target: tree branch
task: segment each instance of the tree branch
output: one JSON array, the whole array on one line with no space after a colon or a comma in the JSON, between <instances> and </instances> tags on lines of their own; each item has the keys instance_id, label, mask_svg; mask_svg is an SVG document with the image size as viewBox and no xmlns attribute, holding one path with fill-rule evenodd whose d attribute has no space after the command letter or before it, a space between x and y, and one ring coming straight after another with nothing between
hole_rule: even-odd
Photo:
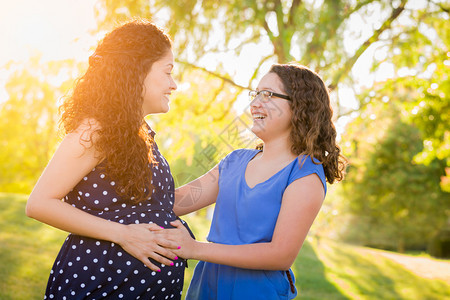
<instances>
[{"instance_id":1,"label":"tree branch","mask_svg":"<svg viewBox=\"0 0 450 300\"><path fill-rule=\"evenodd\" d=\"M224 110L222 115L221 116L216 118L216 117L213 118L213 122L221 121L229 112L230 111L240 92L238 93L236 93L233 99L228 103L228 107Z\"/></svg>"},{"instance_id":2,"label":"tree branch","mask_svg":"<svg viewBox=\"0 0 450 300\"><path fill-rule=\"evenodd\" d=\"M447 13L450 13L450 9L449 7L445 7L441 4L443 3L437 3L433 1L430 0L429 2L430 2L437 6L443 11Z\"/></svg>"},{"instance_id":3,"label":"tree branch","mask_svg":"<svg viewBox=\"0 0 450 300\"><path fill-rule=\"evenodd\" d=\"M373 0L368 0L364 1L357 1L357 2L356 6L352 9L349 9L344 15L344 19L346 19L352 14L356 12L363 7L373 2Z\"/></svg>"},{"instance_id":4,"label":"tree branch","mask_svg":"<svg viewBox=\"0 0 450 300\"><path fill-rule=\"evenodd\" d=\"M225 81L222 81L221 86L215 91L213 97L212 95L211 100L206 103L202 110L197 109L197 106L194 110L194 114L199 115L206 113L211 106L214 101L218 96L223 89L225 85Z\"/></svg>"},{"instance_id":5,"label":"tree branch","mask_svg":"<svg viewBox=\"0 0 450 300\"><path fill-rule=\"evenodd\" d=\"M249 81L248 85L251 86L251 82L255 79L262 64L270 58L274 57L275 55L276 54L272 54L268 56L267 56L263 58L262 58L254 72L251 77Z\"/></svg>"},{"instance_id":6,"label":"tree branch","mask_svg":"<svg viewBox=\"0 0 450 300\"><path fill-rule=\"evenodd\" d=\"M288 18L287 26L290 28L294 26L295 12L298 7L302 2L302 0L293 0L292 4L289 11Z\"/></svg>"},{"instance_id":7,"label":"tree branch","mask_svg":"<svg viewBox=\"0 0 450 300\"><path fill-rule=\"evenodd\" d=\"M274 45L274 40L275 38L273 33L270 29L265 17L267 12L266 12L264 13L263 14L263 24L262 22L263 27L267 33L269 37L269 38ZM267 7L267 0L265 3L265 7Z\"/></svg>"},{"instance_id":8,"label":"tree branch","mask_svg":"<svg viewBox=\"0 0 450 300\"><path fill-rule=\"evenodd\" d=\"M238 88L243 89L250 89L250 87L243 86L236 83L231 79L224 76L220 74L210 71L203 67L198 66L188 62L175 59L175 61L191 68L201 70L207 73L224 81Z\"/></svg>"},{"instance_id":9,"label":"tree branch","mask_svg":"<svg viewBox=\"0 0 450 300\"><path fill-rule=\"evenodd\" d=\"M330 90L335 89L341 78L348 74L355 63L360 56L367 50L370 45L379 40L380 35L386 30L390 28L393 22L401 13L405 9L405 5L408 0L402 0L399 6L393 10L391 15L382 25L378 30L376 30L372 36L364 42L351 58L349 58L341 69L334 77L330 85L329 86Z\"/></svg>"}]
</instances>

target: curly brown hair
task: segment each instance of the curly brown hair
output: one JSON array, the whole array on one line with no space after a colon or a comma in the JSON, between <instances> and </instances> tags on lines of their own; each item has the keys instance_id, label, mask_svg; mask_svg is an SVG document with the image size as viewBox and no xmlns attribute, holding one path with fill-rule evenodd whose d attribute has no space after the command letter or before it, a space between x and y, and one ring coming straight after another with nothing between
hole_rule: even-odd
<instances>
[{"instance_id":1,"label":"curly brown hair","mask_svg":"<svg viewBox=\"0 0 450 300\"><path fill-rule=\"evenodd\" d=\"M105 36L89 59L89 66L85 74L78 79L71 95L65 99L60 107L61 117L60 123L65 133L74 132L84 121L94 119L98 125L90 135L89 140L105 161L104 167L107 174L117 182L117 192L131 203L136 203L144 200L151 195L153 188L151 184L152 174L149 164L155 163L152 152L154 142L148 131L148 125L144 122L143 101L142 95L143 89L143 82L153 63L163 57L171 48L171 41L168 35L160 28L148 21L142 20L132 20L116 28Z\"/></svg>"},{"instance_id":2,"label":"curly brown hair","mask_svg":"<svg viewBox=\"0 0 450 300\"><path fill-rule=\"evenodd\" d=\"M276 64L271 67L270 71L278 75L282 82L285 91L291 99L290 106L293 113L291 122L292 128L290 133L291 151L296 155L305 155L319 160L323 167L327 181L331 184L335 181L339 181L343 179L347 162L346 158L341 154L341 150L336 141L336 130L332 120L333 111L331 105L328 90L320 76L305 66L293 64Z\"/></svg>"}]
</instances>

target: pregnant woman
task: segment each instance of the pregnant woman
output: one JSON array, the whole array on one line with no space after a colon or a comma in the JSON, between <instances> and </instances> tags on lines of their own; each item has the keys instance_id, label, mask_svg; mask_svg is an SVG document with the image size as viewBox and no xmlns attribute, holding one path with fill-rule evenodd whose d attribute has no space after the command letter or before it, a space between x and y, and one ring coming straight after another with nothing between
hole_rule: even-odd
<instances>
[{"instance_id":1,"label":"pregnant woman","mask_svg":"<svg viewBox=\"0 0 450 300\"><path fill-rule=\"evenodd\" d=\"M62 124L66 134L51 160L41 176L29 198L26 209L28 216L70 233L63 245L50 272L45 299L180 299L183 285L185 261L175 255L172 250L177 249L179 245L158 238L150 229L171 227L170 222L178 219L173 211L174 197L174 183L168 163L159 151L154 139L155 135L143 118L150 114L169 112L169 96L177 87L171 75L174 61L169 37L158 27L148 21L130 21L116 28L102 40L89 60L89 67L84 75L78 81L71 96L66 98L62 106Z\"/></svg>"}]
</instances>

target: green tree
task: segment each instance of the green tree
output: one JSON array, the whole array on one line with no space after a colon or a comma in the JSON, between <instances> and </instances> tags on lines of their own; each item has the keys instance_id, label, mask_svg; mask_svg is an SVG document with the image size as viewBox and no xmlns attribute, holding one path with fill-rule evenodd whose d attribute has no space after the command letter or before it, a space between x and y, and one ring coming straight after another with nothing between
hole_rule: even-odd
<instances>
[{"instance_id":1,"label":"green tree","mask_svg":"<svg viewBox=\"0 0 450 300\"><path fill-rule=\"evenodd\" d=\"M449 77L450 59L450 26L448 26L448 15L428 13L424 10L410 11L410 14L419 21L419 26L415 31L412 27L409 34L399 33L393 38L392 43L383 51L386 55L374 60L374 69L383 64L390 64L395 66L395 72L389 80L375 85L372 89L373 93L363 100L362 106L374 100L380 100L401 103L407 115L406 122L413 124L421 131L423 140L423 150L414 158L416 162L427 165L435 159L444 160L447 166L447 177L442 177L441 188L450 193L450 81ZM442 10L448 11L449 7L445 8L441 5Z\"/></svg>"},{"instance_id":2,"label":"green tree","mask_svg":"<svg viewBox=\"0 0 450 300\"><path fill-rule=\"evenodd\" d=\"M417 29L425 17L448 20L449 10L445 1L422 1L410 0L388 1L384 0L370 1L325 0L320 2L295 0L230 0L224 1L206 0L170 1L164 0L142 1L118 0L103 0L98 12L99 28L108 28L117 22L136 16L149 18L162 21L175 41L176 55L180 63L187 67L197 68L214 75L239 89L250 87L257 76L257 71L249 75L247 82L233 80L233 74L237 70L218 63L206 66L206 58L215 54L219 63L221 56L231 53L238 57L246 46L267 48L254 66L255 70L265 63L296 61L309 66L319 72L326 80L332 91L342 85L351 86L358 82L358 70L352 70L358 59L375 47L388 47L397 39L417 39ZM337 108L338 116L350 113L342 109L336 93ZM434 35L428 35L428 39L433 42L437 39Z\"/></svg>"},{"instance_id":3,"label":"green tree","mask_svg":"<svg viewBox=\"0 0 450 300\"><path fill-rule=\"evenodd\" d=\"M370 105L360 118L350 125L348 131L352 139L346 143L346 152L351 154L351 167L348 172L348 178L343 184L343 192L348 203L347 208L354 217L347 233L349 238L355 239L368 245L395 249L401 252L408 248L423 247L427 245L435 234L444 226L448 217L446 206L450 199L449 194L442 191L439 186L439 181L444 171L445 164L436 158L427 165L417 164L413 158L424 149L420 129L401 120L406 112L400 110L392 103L384 103L376 105Z\"/></svg>"},{"instance_id":4,"label":"green tree","mask_svg":"<svg viewBox=\"0 0 450 300\"><path fill-rule=\"evenodd\" d=\"M448 77L450 62L450 29L447 25L448 17L438 18L439 14L427 14L424 9L410 12L413 17L419 21L420 27L410 30L410 34L398 33L387 48L381 50L385 55L375 55L373 70L388 65L394 66L394 72L388 80L376 83L369 89L364 90L359 96L362 113L347 132L345 138L353 141L347 149L353 166L344 185L346 191L345 196L352 199L348 206L353 213L359 212L353 220L359 224L353 234L368 243L400 248L423 244L434 238L437 242L441 233L448 231L448 221L450 217L450 130L450 81ZM409 179L409 174L413 174L416 180L408 181L411 198L406 204L414 205L421 214L414 213L400 201L395 203L394 210L379 211L380 218L374 219L372 213L383 207L382 202L387 188L393 188L402 176L394 178L387 173L374 181L378 186L379 194L374 194L367 199L362 196L360 188L366 188L366 179L371 179L368 169L378 170L374 167L374 157L381 156L384 151L367 157L366 153L375 153L376 147L387 146L384 135L389 130L401 136L395 129L397 125L391 123L396 119L402 121L401 126L414 128L407 137L411 148L403 154L412 160L403 166L403 177ZM409 218L406 228L410 234L416 225L416 233L408 237L407 232L399 233L396 228ZM417 185L420 175L429 182ZM404 199L402 190L397 192L396 199ZM385 242L397 240L397 246ZM437 190L440 178L440 191ZM359 195L355 199L351 195ZM385 121L379 122L380 117ZM445 166L447 172L442 171ZM424 196L425 191L430 194ZM369 212L367 217L365 211Z\"/></svg>"},{"instance_id":5,"label":"green tree","mask_svg":"<svg viewBox=\"0 0 450 300\"><path fill-rule=\"evenodd\" d=\"M58 125L57 102L69 89L73 74L77 72L77 67L72 61L41 63L39 57L33 57L30 61L22 65L10 63L7 68L14 71L5 86L10 99L0 103L0 137L2 150L0 154L0 191L5 192L29 193L54 152L58 139Z\"/></svg>"}]
</instances>

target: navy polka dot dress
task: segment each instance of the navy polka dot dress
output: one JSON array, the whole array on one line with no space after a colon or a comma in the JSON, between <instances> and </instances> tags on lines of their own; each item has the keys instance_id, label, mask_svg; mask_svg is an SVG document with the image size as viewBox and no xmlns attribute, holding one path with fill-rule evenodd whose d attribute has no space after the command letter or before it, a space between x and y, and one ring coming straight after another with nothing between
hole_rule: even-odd
<instances>
[{"instance_id":1,"label":"navy polka dot dress","mask_svg":"<svg viewBox=\"0 0 450 300\"><path fill-rule=\"evenodd\" d=\"M181 259L175 260L173 266L167 266L151 261L161 268L161 272L155 272L148 268L141 262L126 252L118 245L108 241L94 239L69 233L56 259L51 271L44 299L180 299L182 291L184 277L185 261ZM150 199L135 205L129 204L114 191L116 183L103 172L101 163L82 179L63 200L69 204L93 215L112 221L124 224L155 223L165 228L173 227L168 223L178 218L173 212L174 194L174 183L168 163L159 151L155 143L153 152L158 164L152 166L153 170L152 183L155 189ZM149 133L154 137L154 132L149 129Z\"/></svg>"}]
</instances>

